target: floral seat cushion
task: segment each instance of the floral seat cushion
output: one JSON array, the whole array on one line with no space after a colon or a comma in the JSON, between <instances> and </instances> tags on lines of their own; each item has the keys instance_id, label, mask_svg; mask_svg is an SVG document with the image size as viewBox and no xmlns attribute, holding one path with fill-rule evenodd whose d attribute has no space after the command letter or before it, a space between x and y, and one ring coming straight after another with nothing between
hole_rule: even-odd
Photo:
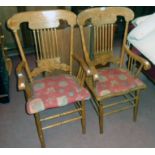
<instances>
[{"instance_id":1,"label":"floral seat cushion","mask_svg":"<svg viewBox=\"0 0 155 155\"><path fill-rule=\"evenodd\" d=\"M139 79L132 76L127 70L119 69L108 69L106 70L99 70L99 81L97 82L96 89L96 94L101 97L104 97L111 96L118 93L123 93L127 92L132 89L136 89L141 88L141 89L145 88L145 84L140 80Z\"/></svg>"},{"instance_id":2,"label":"floral seat cushion","mask_svg":"<svg viewBox=\"0 0 155 155\"><path fill-rule=\"evenodd\" d=\"M44 110L50 108L54 108L59 107L76 102L82 100L86 100L90 98L90 95L88 91L84 88L80 86L79 85L75 79L74 77L67 75L62 75L58 76L53 76L45 78L41 80L37 80L33 82L32 86L33 92L32 98L28 100L27 107L27 111L29 114L33 114Z\"/></svg>"}]
</instances>

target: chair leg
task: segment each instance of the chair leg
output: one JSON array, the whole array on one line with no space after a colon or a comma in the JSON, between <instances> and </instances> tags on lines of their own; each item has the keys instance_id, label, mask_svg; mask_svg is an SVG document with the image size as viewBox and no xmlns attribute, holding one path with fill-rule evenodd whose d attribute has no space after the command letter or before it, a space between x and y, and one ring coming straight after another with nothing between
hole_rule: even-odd
<instances>
[{"instance_id":1,"label":"chair leg","mask_svg":"<svg viewBox=\"0 0 155 155\"><path fill-rule=\"evenodd\" d=\"M135 105L133 109L133 120L135 123L137 119L138 109L139 105L139 101L140 95L139 96L140 92L141 91L137 91L136 94Z\"/></svg>"},{"instance_id":2,"label":"chair leg","mask_svg":"<svg viewBox=\"0 0 155 155\"><path fill-rule=\"evenodd\" d=\"M86 132L86 108L85 101L81 101L82 107L82 114L81 112L82 118L81 122L82 124L82 133L85 134Z\"/></svg>"},{"instance_id":3,"label":"chair leg","mask_svg":"<svg viewBox=\"0 0 155 155\"><path fill-rule=\"evenodd\" d=\"M39 113L35 113L37 114L34 114L36 125L39 138L41 145L42 148L46 147L45 142L44 136L41 123L40 120L40 118Z\"/></svg>"},{"instance_id":4,"label":"chair leg","mask_svg":"<svg viewBox=\"0 0 155 155\"><path fill-rule=\"evenodd\" d=\"M99 122L100 130L100 134L103 134L103 116L104 118L103 111L103 107L101 103L99 101Z\"/></svg>"}]
</instances>

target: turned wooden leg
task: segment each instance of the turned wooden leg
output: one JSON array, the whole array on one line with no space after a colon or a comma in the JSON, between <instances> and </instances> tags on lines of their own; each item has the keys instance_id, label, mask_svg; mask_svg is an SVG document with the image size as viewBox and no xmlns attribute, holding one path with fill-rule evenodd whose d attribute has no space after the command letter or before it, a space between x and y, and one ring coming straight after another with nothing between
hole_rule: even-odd
<instances>
[{"instance_id":1,"label":"turned wooden leg","mask_svg":"<svg viewBox=\"0 0 155 155\"><path fill-rule=\"evenodd\" d=\"M133 109L133 121L136 121L137 119L138 109L139 105L139 101L140 95L139 96L140 92L141 91L137 91L136 94L135 105Z\"/></svg>"},{"instance_id":2,"label":"turned wooden leg","mask_svg":"<svg viewBox=\"0 0 155 155\"><path fill-rule=\"evenodd\" d=\"M100 134L104 133L103 132L103 116L104 118L103 111L103 107L101 103L99 101L99 120Z\"/></svg>"},{"instance_id":3,"label":"turned wooden leg","mask_svg":"<svg viewBox=\"0 0 155 155\"><path fill-rule=\"evenodd\" d=\"M44 136L41 123L40 120L40 118L39 113L35 113L37 114L34 114L36 125L39 138L41 144L41 148L42 146L43 148L46 147L45 142Z\"/></svg>"},{"instance_id":4,"label":"turned wooden leg","mask_svg":"<svg viewBox=\"0 0 155 155\"><path fill-rule=\"evenodd\" d=\"M82 114L81 112L82 118L81 122L82 124L82 133L85 134L86 132L86 108L85 101L82 101L81 105L82 107Z\"/></svg>"}]
</instances>

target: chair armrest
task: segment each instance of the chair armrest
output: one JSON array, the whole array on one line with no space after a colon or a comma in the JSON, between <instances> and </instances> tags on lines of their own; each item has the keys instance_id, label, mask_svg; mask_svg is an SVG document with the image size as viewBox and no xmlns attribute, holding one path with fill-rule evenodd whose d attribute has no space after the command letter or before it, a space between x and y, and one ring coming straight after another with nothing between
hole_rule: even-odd
<instances>
[{"instance_id":1,"label":"chair armrest","mask_svg":"<svg viewBox=\"0 0 155 155\"><path fill-rule=\"evenodd\" d=\"M90 69L91 73L92 76L93 74L93 78L95 82L96 81L99 79L98 72L93 63L89 60L89 62L87 59L87 63Z\"/></svg>"},{"instance_id":2,"label":"chair armrest","mask_svg":"<svg viewBox=\"0 0 155 155\"><path fill-rule=\"evenodd\" d=\"M88 66L83 59L81 55L77 54L74 53L73 56L73 58L79 62L81 66L84 70L87 76L91 75L91 71Z\"/></svg>"},{"instance_id":3,"label":"chair armrest","mask_svg":"<svg viewBox=\"0 0 155 155\"><path fill-rule=\"evenodd\" d=\"M150 63L148 63L150 62L140 56L138 55L137 55L130 50L127 45L124 45L125 52L136 61L140 63L143 67L140 69L144 68L144 70L149 70L151 67Z\"/></svg>"},{"instance_id":4,"label":"chair armrest","mask_svg":"<svg viewBox=\"0 0 155 155\"><path fill-rule=\"evenodd\" d=\"M25 78L22 72L25 67L25 63L23 61L19 63L16 69L16 71L18 79L18 89L21 90L25 90L26 86L25 82Z\"/></svg>"},{"instance_id":5,"label":"chair armrest","mask_svg":"<svg viewBox=\"0 0 155 155\"><path fill-rule=\"evenodd\" d=\"M89 76L93 76L93 79L96 81L98 79L98 75L97 71L95 67L92 63L91 61L90 61L86 63L84 60L84 58L82 58L82 56L78 54L74 54L73 57L75 59L78 61L85 71L88 77Z\"/></svg>"}]
</instances>

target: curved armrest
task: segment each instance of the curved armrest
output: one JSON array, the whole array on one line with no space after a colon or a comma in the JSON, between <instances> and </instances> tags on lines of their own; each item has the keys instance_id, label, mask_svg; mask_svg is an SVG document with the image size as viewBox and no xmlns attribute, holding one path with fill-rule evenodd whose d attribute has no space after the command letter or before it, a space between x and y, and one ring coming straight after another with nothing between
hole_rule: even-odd
<instances>
[{"instance_id":1,"label":"curved armrest","mask_svg":"<svg viewBox=\"0 0 155 155\"><path fill-rule=\"evenodd\" d=\"M91 71L88 66L83 59L81 55L77 54L74 53L73 56L73 58L79 62L81 66L84 70L85 72L88 76L91 75Z\"/></svg>"},{"instance_id":2,"label":"curved armrest","mask_svg":"<svg viewBox=\"0 0 155 155\"><path fill-rule=\"evenodd\" d=\"M81 58L83 57L77 54L74 54L73 56L81 65L85 71L88 77L89 76L93 76L93 79L96 81L98 79L98 75L97 71L95 67L91 62L92 61L88 62L87 61L87 65L86 63L83 59L85 58Z\"/></svg>"},{"instance_id":3,"label":"curved armrest","mask_svg":"<svg viewBox=\"0 0 155 155\"><path fill-rule=\"evenodd\" d=\"M18 79L18 89L21 90L25 90L26 87L25 80L24 76L22 72L25 66L25 64L23 61L19 63L16 69L16 71Z\"/></svg>"},{"instance_id":4,"label":"curved armrest","mask_svg":"<svg viewBox=\"0 0 155 155\"><path fill-rule=\"evenodd\" d=\"M141 64L143 65L144 70L147 70L151 68L151 66L149 62L145 59L138 55L137 55L130 50L127 45L124 45L125 50L129 56L133 58L133 59L137 61Z\"/></svg>"},{"instance_id":5,"label":"curved armrest","mask_svg":"<svg viewBox=\"0 0 155 155\"><path fill-rule=\"evenodd\" d=\"M91 73L92 76L93 74L93 78L95 82L96 81L99 79L98 72L94 65L91 61L87 61L87 63L90 69Z\"/></svg>"}]
</instances>

